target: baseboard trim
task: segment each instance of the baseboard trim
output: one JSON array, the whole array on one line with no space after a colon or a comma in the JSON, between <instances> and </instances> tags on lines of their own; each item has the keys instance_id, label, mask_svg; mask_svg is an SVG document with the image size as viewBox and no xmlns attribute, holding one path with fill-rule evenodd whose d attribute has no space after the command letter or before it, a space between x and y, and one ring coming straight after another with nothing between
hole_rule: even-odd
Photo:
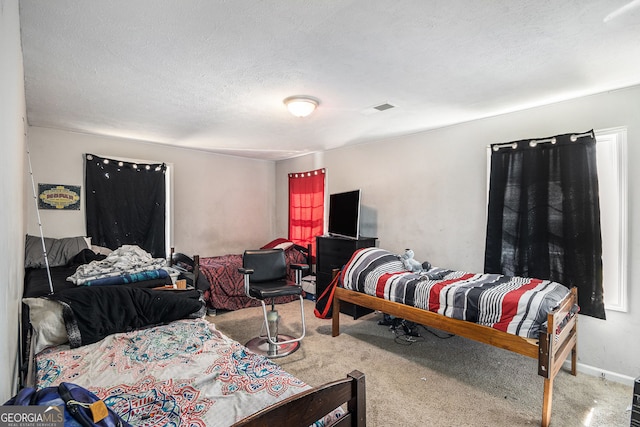
<instances>
[{"instance_id":1,"label":"baseboard trim","mask_svg":"<svg viewBox=\"0 0 640 427\"><path fill-rule=\"evenodd\" d=\"M577 371L581 373L596 377L602 378L607 380L626 385L633 386L635 379L632 377L624 375L592 366L581 363L577 363ZM564 361L563 367L566 369L570 369L570 360Z\"/></svg>"}]
</instances>

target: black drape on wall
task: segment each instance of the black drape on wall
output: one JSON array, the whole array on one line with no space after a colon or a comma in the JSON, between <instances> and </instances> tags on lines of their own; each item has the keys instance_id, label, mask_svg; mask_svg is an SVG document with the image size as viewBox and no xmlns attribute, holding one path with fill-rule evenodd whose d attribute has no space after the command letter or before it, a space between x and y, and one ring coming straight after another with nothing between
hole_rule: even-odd
<instances>
[{"instance_id":1,"label":"black drape on wall","mask_svg":"<svg viewBox=\"0 0 640 427\"><path fill-rule=\"evenodd\" d=\"M566 134L540 140L528 140L492 145L487 232L485 251L485 272L554 280L568 287L578 286L580 313L603 319L605 318L602 281L602 250L595 139L593 131L583 134Z\"/></svg>"},{"instance_id":2,"label":"black drape on wall","mask_svg":"<svg viewBox=\"0 0 640 427\"><path fill-rule=\"evenodd\" d=\"M136 245L147 251L154 257L165 257L165 213L166 197L165 180L166 164L139 164L103 158L90 154L85 155L85 194L87 235L92 238L92 244L115 249L123 245Z\"/></svg>"}]
</instances>

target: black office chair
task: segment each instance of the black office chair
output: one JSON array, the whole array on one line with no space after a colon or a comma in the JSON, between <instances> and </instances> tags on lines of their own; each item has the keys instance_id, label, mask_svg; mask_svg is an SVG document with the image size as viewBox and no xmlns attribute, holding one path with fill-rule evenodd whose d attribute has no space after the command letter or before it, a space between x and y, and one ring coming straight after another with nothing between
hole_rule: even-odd
<instances>
[{"instance_id":1,"label":"black office chair","mask_svg":"<svg viewBox=\"0 0 640 427\"><path fill-rule=\"evenodd\" d=\"M252 339L245 345L251 350L270 358L282 357L291 354L299 348L300 342L305 336L305 329L304 311L301 281L304 272L308 271L308 265L300 264L291 264L291 269L295 270L295 282L288 279L285 252L281 249L263 249L259 250L246 250L243 255L243 267L238 270L244 275L245 295L260 301L263 308L264 322L260 336ZM302 333L298 338L278 333L278 313L275 309L274 299L278 297L297 295L300 301L302 326ZM267 311L265 300L271 300L271 310ZM266 335L262 334L266 328Z\"/></svg>"}]
</instances>

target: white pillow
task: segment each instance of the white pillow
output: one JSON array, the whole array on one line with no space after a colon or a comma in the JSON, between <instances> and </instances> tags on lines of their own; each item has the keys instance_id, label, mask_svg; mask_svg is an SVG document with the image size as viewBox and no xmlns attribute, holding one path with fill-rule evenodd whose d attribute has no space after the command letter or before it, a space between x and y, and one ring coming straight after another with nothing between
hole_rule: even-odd
<instances>
[{"instance_id":1,"label":"white pillow","mask_svg":"<svg viewBox=\"0 0 640 427\"><path fill-rule=\"evenodd\" d=\"M292 242L283 242L273 247L277 249L279 248L285 250L285 251L294 245L294 243Z\"/></svg>"},{"instance_id":2,"label":"white pillow","mask_svg":"<svg viewBox=\"0 0 640 427\"><path fill-rule=\"evenodd\" d=\"M29 312L30 322L34 330L32 339L35 339L35 352L36 354L48 347L63 344L69 341L62 314L63 307L59 302L43 298L23 298L22 301L29 306Z\"/></svg>"},{"instance_id":3,"label":"white pillow","mask_svg":"<svg viewBox=\"0 0 640 427\"><path fill-rule=\"evenodd\" d=\"M105 247L94 245L92 245L91 248L92 251L97 254L100 254L108 256L109 255L113 252L111 249Z\"/></svg>"}]
</instances>

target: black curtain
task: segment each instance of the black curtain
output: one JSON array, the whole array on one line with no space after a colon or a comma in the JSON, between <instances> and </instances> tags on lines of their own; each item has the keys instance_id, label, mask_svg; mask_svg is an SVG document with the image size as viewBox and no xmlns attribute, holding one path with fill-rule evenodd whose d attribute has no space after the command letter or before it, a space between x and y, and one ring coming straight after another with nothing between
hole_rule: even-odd
<instances>
[{"instance_id":1,"label":"black curtain","mask_svg":"<svg viewBox=\"0 0 640 427\"><path fill-rule=\"evenodd\" d=\"M165 257L165 213L166 195L165 182L166 164L139 164L103 158L92 154L86 154L85 159L86 221L87 235L92 238L92 244L114 249L124 245L136 245L147 251L154 257Z\"/></svg>"},{"instance_id":2,"label":"black curtain","mask_svg":"<svg viewBox=\"0 0 640 427\"><path fill-rule=\"evenodd\" d=\"M539 140L527 140L492 145L487 232L485 251L485 272L553 280L569 287L577 286L581 314L605 319L602 280L602 249L595 138L591 131L581 134L565 134Z\"/></svg>"}]
</instances>

